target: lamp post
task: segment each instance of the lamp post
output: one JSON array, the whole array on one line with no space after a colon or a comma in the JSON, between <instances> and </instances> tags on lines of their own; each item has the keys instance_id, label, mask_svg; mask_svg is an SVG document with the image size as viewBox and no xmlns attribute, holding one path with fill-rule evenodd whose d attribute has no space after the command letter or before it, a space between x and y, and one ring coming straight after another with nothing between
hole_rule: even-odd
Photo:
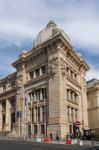
<instances>
[{"instance_id":1,"label":"lamp post","mask_svg":"<svg viewBox=\"0 0 99 150\"><path fill-rule=\"evenodd\" d=\"M15 93L17 94L18 104L15 105L17 105L16 108L17 106L16 113L16 117L20 119L18 121L19 133L19 138L21 135L21 119L20 106L20 92L18 91Z\"/></svg>"},{"instance_id":2,"label":"lamp post","mask_svg":"<svg viewBox=\"0 0 99 150\"><path fill-rule=\"evenodd\" d=\"M17 106L17 114L18 116L16 117L20 118L18 120L19 134L19 137L21 137L21 117L22 113L20 107L21 107L20 104L21 104L20 101L21 103L20 98L20 93L19 89L22 87L21 82L18 82L17 85L17 93L16 91L17 97L17 103L18 101Z\"/></svg>"}]
</instances>

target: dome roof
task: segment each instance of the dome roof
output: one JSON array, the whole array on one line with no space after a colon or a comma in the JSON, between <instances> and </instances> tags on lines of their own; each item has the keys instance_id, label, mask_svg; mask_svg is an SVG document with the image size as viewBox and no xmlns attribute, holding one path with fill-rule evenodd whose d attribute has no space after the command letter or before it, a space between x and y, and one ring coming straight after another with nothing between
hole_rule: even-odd
<instances>
[{"instance_id":1,"label":"dome roof","mask_svg":"<svg viewBox=\"0 0 99 150\"><path fill-rule=\"evenodd\" d=\"M65 32L64 31L64 30L58 28L56 24L52 21L50 21L43 30L40 31L37 36L35 40L34 39L33 47L35 47L39 45L53 37L58 34L61 33L69 43L70 45L71 43L71 42L69 38Z\"/></svg>"}]
</instances>

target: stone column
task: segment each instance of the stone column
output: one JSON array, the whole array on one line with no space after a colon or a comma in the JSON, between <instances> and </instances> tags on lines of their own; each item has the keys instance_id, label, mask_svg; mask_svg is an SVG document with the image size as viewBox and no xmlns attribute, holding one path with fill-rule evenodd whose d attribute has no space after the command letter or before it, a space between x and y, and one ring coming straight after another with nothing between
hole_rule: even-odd
<instances>
[{"instance_id":1,"label":"stone column","mask_svg":"<svg viewBox=\"0 0 99 150\"><path fill-rule=\"evenodd\" d=\"M2 103L0 103L0 131L2 131L2 125L3 121L2 108Z\"/></svg>"},{"instance_id":2,"label":"stone column","mask_svg":"<svg viewBox=\"0 0 99 150\"><path fill-rule=\"evenodd\" d=\"M9 100L7 98L6 103L6 131L11 131L11 111L10 108L11 110L11 105Z\"/></svg>"},{"instance_id":3,"label":"stone column","mask_svg":"<svg viewBox=\"0 0 99 150\"><path fill-rule=\"evenodd\" d=\"M34 78L36 78L36 74L34 70L33 77Z\"/></svg>"},{"instance_id":4,"label":"stone column","mask_svg":"<svg viewBox=\"0 0 99 150\"><path fill-rule=\"evenodd\" d=\"M73 102L75 102L75 93L73 91L72 96Z\"/></svg>"},{"instance_id":5,"label":"stone column","mask_svg":"<svg viewBox=\"0 0 99 150\"><path fill-rule=\"evenodd\" d=\"M42 69L40 67L40 77L42 74Z\"/></svg>"},{"instance_id":6,"label":"stone column","mask_svg":"<svg viewBox=\"0 0 99 150\"><path fill-rule=\"evenodd\" d=\"M40 107L40 122L44 121L41 119L43 119L42 112L42 107Z\"/></svg>"}]
</instances>

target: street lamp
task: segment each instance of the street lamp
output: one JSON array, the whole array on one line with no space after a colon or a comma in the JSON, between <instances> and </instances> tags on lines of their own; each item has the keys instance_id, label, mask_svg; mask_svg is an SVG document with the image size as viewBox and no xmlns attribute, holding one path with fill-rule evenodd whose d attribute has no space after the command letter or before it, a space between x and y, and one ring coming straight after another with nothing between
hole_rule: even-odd
<instances>
[{"instance_id":1,"label":"street lamp","mask_svg":"<svg viewBox=\"0 0 99 150\"><path fill-rule=\"evenodd\" d=\"M18 90L16 93L17 95L18 101L17 108L19 105L19 108L17 110L16 115L19 115L17 117L19 118L18 122L19 126L18 124L19 130L19 138L21 135L21 117L20 104L20 92Z\"/></svg>"}]
</instances>

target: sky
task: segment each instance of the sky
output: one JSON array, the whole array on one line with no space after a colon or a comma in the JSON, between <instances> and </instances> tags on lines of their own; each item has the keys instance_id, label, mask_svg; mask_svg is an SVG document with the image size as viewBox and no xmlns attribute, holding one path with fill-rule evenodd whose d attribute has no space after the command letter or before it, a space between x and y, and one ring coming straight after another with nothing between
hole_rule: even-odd
<instances>
[{"instance_id":1,"label":"sky","mask_svg":"<svg viewBox=\"0 0 99 150\"><path fill-rule=\"evenodd\" d=\"M36 36L41 29L45 28L46 24L51 20L52 20L61 28L65 31L71 40L72 45L76 51L77 52L81 53L86 62L90 67L90 70L88 71L86 79L89 80L93 78L95 78L99 79L99 0L0 0L0 78L2 78L14 72L16 70L10 65L16 60L17 60L22 51L32 49L34 38L35 40Z\"/></svg>"}]
</instances>

